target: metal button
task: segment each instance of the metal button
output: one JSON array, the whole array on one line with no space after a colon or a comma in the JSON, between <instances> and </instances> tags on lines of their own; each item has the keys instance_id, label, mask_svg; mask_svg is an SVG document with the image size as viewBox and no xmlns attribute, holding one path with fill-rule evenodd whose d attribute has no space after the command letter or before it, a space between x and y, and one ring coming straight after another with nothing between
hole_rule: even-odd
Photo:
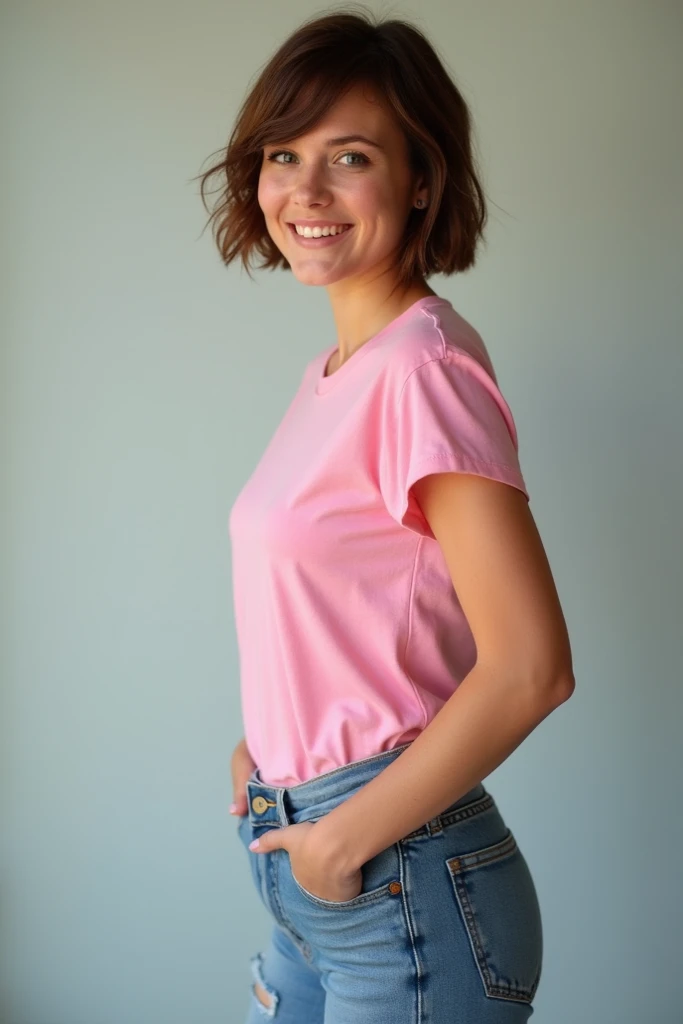
<instances>
[{"instance_id":1,"label":"metal button","mask_svg":"<svg viewBox=\"0 0 683 1024\"><path fill-rule=\"evenodd\" d=\"M263 814L266 810L268 806L268 801L264 797L259 795L253 798L251 806L255 813L259 814Z\"/></svg>"}]
</instances>

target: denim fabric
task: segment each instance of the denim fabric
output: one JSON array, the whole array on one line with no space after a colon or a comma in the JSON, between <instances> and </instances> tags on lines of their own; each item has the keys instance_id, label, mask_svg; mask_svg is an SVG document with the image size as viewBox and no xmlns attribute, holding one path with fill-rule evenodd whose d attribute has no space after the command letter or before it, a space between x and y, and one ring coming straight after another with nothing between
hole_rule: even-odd
<instances>
[{"instance_id":1,"label":"denim fabric","mask_svg":"<svg viewBox=\"0 0 683 1024\"><path fill-rule=\"evenodd\" d=\"M387 752L358 761L289 788L264 785L256 768L247 784L248 814L239 819L238 832L247 854L256 892L274 922L269 947L250 956L252 975L269 995L270 1007L264 1006L253 990L246 1024L394 1024L523 1024L533 1015L532 1001L540 981L543 945L540 906L527 862L492 798L481 783L435 818L379 853L362 866L363 890L350 901L326 901L304 889L293 875L288 851L280 849L261 855L248 850L249 841L270 829L320 818L363 786L408 747L409 743Z\"/></svg>"}]
</instances>

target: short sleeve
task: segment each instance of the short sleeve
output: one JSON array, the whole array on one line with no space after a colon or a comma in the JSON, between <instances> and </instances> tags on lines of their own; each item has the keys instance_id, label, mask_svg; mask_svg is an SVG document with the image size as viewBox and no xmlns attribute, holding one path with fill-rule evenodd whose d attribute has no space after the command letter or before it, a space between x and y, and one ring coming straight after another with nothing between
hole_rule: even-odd
<instances>
[{"instance_id":1,"label":"short sleeve","mask_svg":"<svg viewBox=\"0 0 683 1024\"><path fill-rule=\"evenodd\" d=\"M463 353L449 351L446 355L429 360L410 372L403 384L397 386L395 396L389 392L381 442L379 481L383 500L391 516L401 525L421 535L435 538L410 489L418 479L436 472L459 472L483 476L516 487L529 499L519 462L517 432L511 411L494 379L477 360Z\"/></svg>"}]
</instances>

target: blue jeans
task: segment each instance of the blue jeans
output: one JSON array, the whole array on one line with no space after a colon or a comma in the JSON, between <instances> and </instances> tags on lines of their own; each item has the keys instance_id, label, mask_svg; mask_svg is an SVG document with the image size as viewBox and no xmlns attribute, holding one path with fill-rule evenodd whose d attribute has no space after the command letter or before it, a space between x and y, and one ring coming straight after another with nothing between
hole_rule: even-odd
<instances>
[{"instance_id":1,"label":"blue jeans","mask_svg":"<svg viewBox=\"0 0 683 1024\"><path fill-rule=\"evenodd\" d=\"M542 925L536 890L525 858L491 796L481 783L436 817L371 858L362 866L363 890L350 901L326 901L304 889L292 874L289 854L284 848L261 854L247 850L250 841L269 829L321 818L371 780L411 744L349 764L292 787L267 786L255 768L247 784L248 813L239 819L238 832L247 854L256 892L275 923L268 947L250 958L252 973L267 995L270 1006L264 1005L253 989L246 1024L394 1024L523 1024L533 1013L532 1002L540 979L542 959Z\"/></svg>"}]
</instances>

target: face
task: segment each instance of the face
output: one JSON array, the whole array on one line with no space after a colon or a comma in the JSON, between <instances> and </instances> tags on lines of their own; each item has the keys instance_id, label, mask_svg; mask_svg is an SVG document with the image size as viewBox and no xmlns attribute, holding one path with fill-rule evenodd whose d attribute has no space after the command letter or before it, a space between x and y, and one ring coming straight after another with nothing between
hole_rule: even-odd
<instances>
[{"instance_id":1,"label":"face","mask_svg":"<svg viewBox=\"0 0 683 1024\"><path fill-rule=\"evenodd\" d=\"M369 281L391 265L416 198L427 194L417 189L418 182L410 166L407 142L389 112L367 86L356 86L337 102L313 131L280 145L269 145L264 148L257 195L270 237L288 261L296 278L304 284L329 286ZM317 238L303 238L297 234L295 224L344 226L342 234ZM369 140L329 141L360 134Z\"/></svg>"}]
</instances>

